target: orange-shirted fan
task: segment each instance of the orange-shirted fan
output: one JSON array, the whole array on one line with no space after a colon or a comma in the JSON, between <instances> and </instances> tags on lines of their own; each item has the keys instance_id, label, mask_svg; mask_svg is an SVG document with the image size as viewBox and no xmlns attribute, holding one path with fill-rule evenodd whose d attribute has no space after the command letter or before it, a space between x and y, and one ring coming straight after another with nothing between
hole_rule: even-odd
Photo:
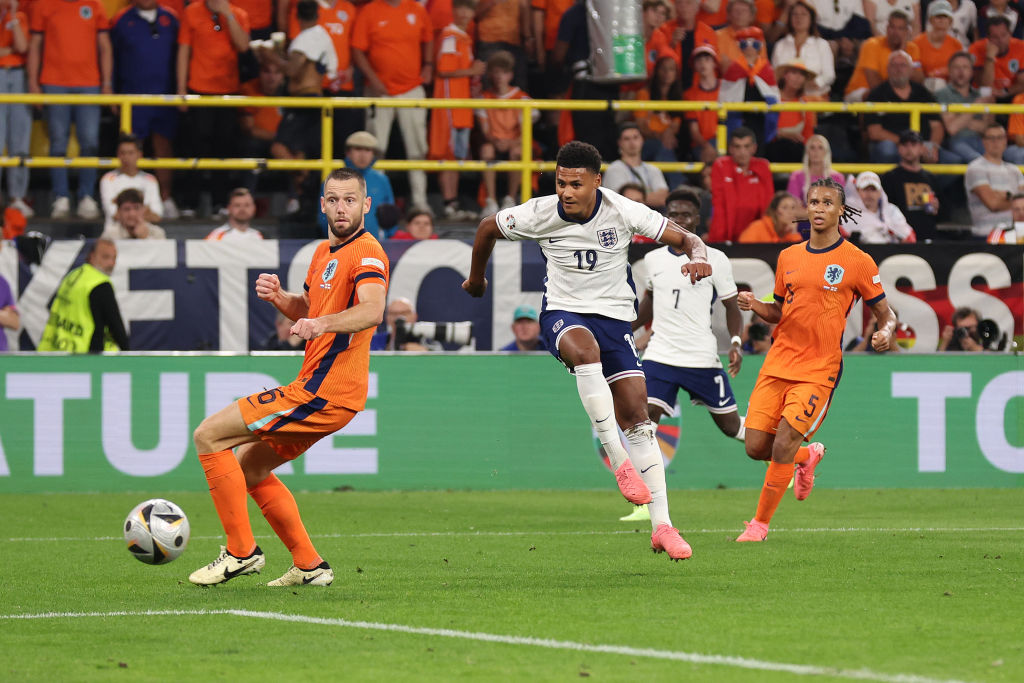
<instances>
[{"instance_id":1,"label":"orange-shirted fan","mask_svg":"<svg viewBox=\"0 0 1024 683\"><path fill-rule=\"evenodd\" d=\"M238 54L232 45L226 23L227 19L211 12L203 1L189 4L181 18L178 39L178 45L188 45L192 48L190 57L187 86L189 90L202 94L236 94L240 86L238 67ZM250 25L247 13L239 7L231 5L231 12L244 31L249 32Z\"/></svg>"},{"instance_id":2,"label":"orange-shirted fan","mask_svg":"<svg viewBox=\"0 0 1024 683\"><path fill-rule=\"evenodd\" d=\"M996 57L994 63L994 78L992 86L996 91L1008 89L1012 84L1017 73L1024 67L1024 40L1011 38L1007 53ZM982 39L972 43L968 50L974 58L976 65L983 65L985 61L988 39Z\"/></svg>"},{"instance_id":3,"label":"orange-shirted fan","mask_svg":"<svg viewBox=\"0 0 1024 683\"><path fill-rule=\"evenodd\" d=\"M383 1L371 1L360 10L354 26L351 46L365 53L373 69L386 88L389 95L396 95L407 92L421 85L422 45L433 40L433 28L426 10L414 0L402 0L396 8Z\"/></svg>"},{"instance_id":4,"label":"orange-shirted fan","mask_svg":"<svg viewBox=\"0 0 1024 683\"><path fill-rule=\"evenodd\" d=\"M12 19L6 11L0 17L0 48L4 47L11 48L13 41L13 33L10 26ZM26 59L26 54L22 53L12 52L0 58L0 67L7 68L15 68L24 66ZM25 12L19 11L15 13L14 19L19 23L23 33L27 35L29 32L29 22Z\"/></svg>"},{"instance_id":5,"label":"orange-shirted fan","mask_svg":"<svg viewBox=\"0 0 1024 683\"><path fill-rule=\"evenodd\" d=\"M544 11L544 50L551 51L554 47L557 37L558 28L562 15L574 4L574 0L532 0L531 5L532 8Z\"/></svg>"},{"instance_id":6,"label":"orange-shirted fan","mask_svg":"<svg viewBox=\"0 0 1024 683\"><path fill-rule=\"evenodd\" d=\"M445 109L431 110L428 136L429 142L428 159L455 159L451 143L451 130L473 128L474 114L472 109ZM436 70L437 74L469 69L474 62L472 38L465 32L452 24L442 29L437 45ZM433 98L454 99L469 99L471 95L471 77L442 78L437 75L434 80Z\"/></svg>"},{"instance_id":7,"label":"orange-shirted fan","mask_svg":"<svg viewBox=\"0 0 1024 683\"><path fill-rule=\"evenodd\" d=\"M320 3L318 10L318 25L324 28L332 40L338 61L337 71L340 74L351 66L351 53L350 44L355 20L359 10L349 0L336 0L335 5L328 7ZM297 16L297 2L290 2L287 37L291 40L301 31ZM323 82L323 90L342 91L348 92L354 89L354 81L340 82L333 82L325 75Z\"/></svg>"},{"instance_id":8,"label":"orange-shirted fan","mask_svg":"<svg viewBox=\"0 0 1024 683\"><path fill-rule=\"evenodd\" d=\"M33 33L44 33L42 68L38 81L44 85L78 87L96 87L101 85L97 41L97 32L108 30L108 18L102 4L96 0L37 0L33 7L30 26Z\"/></svg>"}]
</instances>

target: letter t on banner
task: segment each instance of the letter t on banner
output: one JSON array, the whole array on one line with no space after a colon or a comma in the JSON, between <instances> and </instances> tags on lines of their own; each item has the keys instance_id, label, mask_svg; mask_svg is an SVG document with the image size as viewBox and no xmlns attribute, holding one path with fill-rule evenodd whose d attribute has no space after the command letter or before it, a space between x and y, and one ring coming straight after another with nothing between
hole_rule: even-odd
<instances>
[{"instance_id":1,"label":"letter t on banner","mask_svg":"<svg viewBox=\"0 0 1024 683\"><path fill-rule=\"evenodd\" d=\"M918 428L918 468L920 472L946 472L946 398L969 398L971 394L971 374L964 372L893 372L892 377L892 397L918 398L917 424Z\"/></svg>"}]
</instances>

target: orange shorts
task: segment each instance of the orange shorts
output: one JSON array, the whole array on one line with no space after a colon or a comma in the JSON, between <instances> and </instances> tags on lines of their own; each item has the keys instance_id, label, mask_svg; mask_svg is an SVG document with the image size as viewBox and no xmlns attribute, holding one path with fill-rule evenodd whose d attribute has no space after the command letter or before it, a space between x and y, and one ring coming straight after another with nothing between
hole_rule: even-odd
<instances>
[{"instance_id":1,"label":"orange shorts","mask_svg":"<svg viewBox=\"0 0 1024 683\"><path fill-rule=\"evenodd\" d=\"M776 433L780 418L785 420L795 430L802 433L804 440L809 440L822 423L827 412L834 389L832 386L789 380L763 375L759 375L749 401L744 424L746 429L753 429L773 434Z\"/></svg>"},{"instance_id":2,"label":"orange shorts","mask_svg":"<svg viewBox=\"0 0 1024 683\"><path fill-rule=\"evenodd\" d=\"M289 385L268 390L239 399L238 403L244 421L248 428L283 458L293 460L322 438L339 431L356 415L356 411L333 404L301 387L304 382L294 382Z\"/></svg>"}]
</instances>

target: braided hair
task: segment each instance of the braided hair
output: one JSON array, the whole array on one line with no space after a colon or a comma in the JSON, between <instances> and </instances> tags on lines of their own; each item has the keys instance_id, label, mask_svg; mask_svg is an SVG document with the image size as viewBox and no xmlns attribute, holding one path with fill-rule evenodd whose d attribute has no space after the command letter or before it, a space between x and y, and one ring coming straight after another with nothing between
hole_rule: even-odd
<instances>
[{"instance_id":1,"label":"braided hair","mask_svg":"<svg viewBox=\"0 0 1024 683\"><path fill-rule=\"evenodd\" d=\"M839 195L840 202L843 207L843 211L840 217L840 223L845 224L850 222L863 213L858 209L847 204L846 200L845 189L841 184L829 177L822 177L810 184L808 191L812 188L817 187L823 187L835 190Z\"/></svg>"}]
</instances>

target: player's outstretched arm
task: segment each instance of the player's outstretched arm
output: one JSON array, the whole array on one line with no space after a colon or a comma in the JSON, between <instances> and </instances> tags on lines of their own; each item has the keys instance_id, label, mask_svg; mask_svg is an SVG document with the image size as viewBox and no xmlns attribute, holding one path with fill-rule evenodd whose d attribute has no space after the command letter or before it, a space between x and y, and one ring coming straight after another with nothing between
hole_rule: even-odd
<instances>
[{"instance_id":1,"label":"player's outstretched arm","mask_svg":"<svg viewBox=\"0 0 1024 683\"><path fill-rule=\"evenodd\" d=\"M728 371L730 377L736 377L741 369L742 361L742 350L739 342L743 324L741 311L735 296L721 301L725 309L727 328L731 337Z\"/></svg>"},{"instance_id":2,"label":"player's outstretched arm","mask_svg":"<svg viewBox=\"0 0 1024 683\"><path fill-rule=\"evenodd\" d=\"M878 330L871 336L871 343L874 350L878 352L882 352L887 351L893 348L893 341L896 325L896 318L893 312L889 306L887 300L884 298L871 306L871 310L877 323Z\"/></svg>"},{"instance_id":3,"label":"player's outstretched arm","mask_svg":"<svg viewBox=\"0 0 1024 683\"><path fill-rule=\"evenodd\" d=\"M659 241L685 253L689 258L689 262L681 266L681 272L690 277L692 283L710 276L712 272L711 266L707 261L707 254L705 245L699 237L670 220L669 219Z\"/></svg>"},{"instance_id":4,"label":"player's outstretched arm","mask_svg":"<svg viewBox=\"0 0 1024 683\"><path fill-rule=\"evenodd\" d=\"M781 318L781 305L778 301L766 302L757 299L751 291L740 291L737 297L738 308L742 311L752 311L770 324L778 323Z\"/></svg>"},{"instance_id":5,"label":"player's outstretched arm","mask_svg":"<svg viewBox=\"0 0 1024 683\"><path fill-rule=\"evenodd\" d=\"M503 238L498 226L495 215L490 215L481 220L476 233L473 247L471 265L469 278L462 283L462 288L473 297L481 297L486 291L488 282L485 277L486 267L497 239Z\"/></svg>"},{"instance_id":6,"label":"player's outstretched arm","mask_svg":"<svg viewBox=\"0 0 1024 683\"><path fill-rule=\"evenodd\" d=\"M386 303L386 288L383 281L365 281L356 288L357 304L343 311L311 319L307 318L299 318L291 328L291 333L307 340L313 339L327 333L349 334L377 326L382 322Z\"/></svg>"},{"instance_id":7,"label":"player's outstretched arm","mask_svg":"<svg viewBox=\"0 0 1024 683\"><path fill-rule=\"evenodd\" d=\"M307 315L309 306L308 295L304 292L300 294L291 293L283 289L277 274L260 273L255 284L256 293L259 298L272 304L283 314L291 320L295 321Z\"/></svg>"}]
</instances>

